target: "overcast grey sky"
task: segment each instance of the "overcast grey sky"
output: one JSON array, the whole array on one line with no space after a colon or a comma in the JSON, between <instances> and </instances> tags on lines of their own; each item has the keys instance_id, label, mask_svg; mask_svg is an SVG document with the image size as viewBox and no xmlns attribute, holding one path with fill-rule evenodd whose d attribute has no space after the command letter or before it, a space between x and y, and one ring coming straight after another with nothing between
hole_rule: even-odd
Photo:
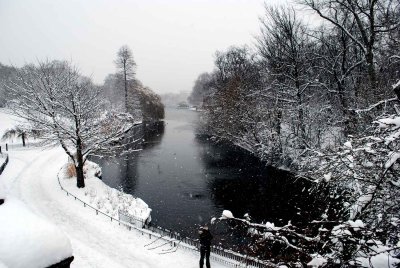
<instances>
[{"instance_id":1,"label":"overcast grey sky","mask_svg":"<svg viewBox=\"0 0 400 268\"><path fill-rule=\"evenodd\" d=\"M19 66L40 59L65 59L70 60L79 67L83 74L91 76L98 83L102 83L106 75L115 72L114 60L119 47L126 44L132 49L137 66L137 76L143 83L159 93L185 91L190 91L194 81L201 72L213 70L213 57L216 50L223 50L233 45L251 44L259 29L258 17L263 14L263 0L93 0L0 0L0 63ZM265 0L270 4L287 2L287 0Z\"/></svg>"}]
</instances>

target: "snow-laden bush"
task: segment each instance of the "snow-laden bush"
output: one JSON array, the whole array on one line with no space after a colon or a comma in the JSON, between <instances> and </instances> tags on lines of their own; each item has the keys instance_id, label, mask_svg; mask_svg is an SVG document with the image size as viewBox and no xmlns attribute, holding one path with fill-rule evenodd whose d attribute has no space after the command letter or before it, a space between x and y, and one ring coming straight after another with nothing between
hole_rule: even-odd
<instances>
[{"instance_id":1,"label":"snow-laden bush","mask_svg":"<svg viewBox=\"0 0 400 268\"><path fill-rule=\"evenodd\" d=\"M100 211L118 219L120 211L127 215L135 218L141 221L145 221L149 222L151 218L150 214L151 210L148 206L142 199L133 197L132 195L124 193L121 189L115 189L108 186L98 178L101 176L101 167L95 163L87 160L84 166L85 179L86 187L83 189L79 189L74 186L75 180L68 179L68 171L70 163L66 164L61 171L60 174L65 179L61 180L62 186L69 192L78 197Z\"/></svg>"},{"instance_id":2,"label":"snow-laden bush","mask_svg":"<svg viewBox=\"0 0 400 268\"><path fill-rule=\"evenodd\" d=\"M94 176L100 178L102 174L100 166L90 161L86 161L84 165L83 170L85 178ZM76 174L76 169L74 164L71 160L64 168L63 166L63 173L66 178L76 178L77 172Z\"/></svg>"},{"instance_id":3,"label":"snow-laden bush","mask_svg":"<svg viewBox=\"0 0 400 268\"><path fill-rule=\"evenodd\" d=\"M353 137L335 152L327 153L322 153L312 158L313 168L304 175L315 178L315 188L319 192L326 192L328 203L326 210L326 218L320 221L321 226L331 225L329 238L323 245L330 250L326 254L331 263L336 262L343 264L364 264L370 261L377 262L382 262L382 258L386 259L386 263L399 262L391 258L399 254L400 225L400 205L398 201L400 197L400 166L398 162L400 155L400 115L398 113L384 116L375 120L370 131L359 137Z\"/></svg>"}]
</instances>

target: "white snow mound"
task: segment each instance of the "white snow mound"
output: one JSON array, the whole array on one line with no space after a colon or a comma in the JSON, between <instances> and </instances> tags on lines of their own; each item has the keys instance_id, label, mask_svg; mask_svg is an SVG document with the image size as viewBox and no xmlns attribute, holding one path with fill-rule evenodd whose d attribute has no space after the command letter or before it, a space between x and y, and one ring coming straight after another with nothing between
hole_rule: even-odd
<instances>
[{"instance_id":1,"label":"white snow mound","mask_svg":"<svg viewBox=\"0 0 400 268\"><path fill-rule=\"evenodd\" d=\"M24 203L12 197L8 197L0 207L0 258L1 262L0 266L16 268L37 267L46 267L59 262L73 255L71 244L67 236L54 225L39 217L26 208Z\"/></svg>"},{"instance_id":2,"label":"white snow mound","mask_svg":"<svg viewBox=\"0 0 400 268\"><path fill-rule=\"evenodd\" d=\"M142 199L133 197L132 195L124 193L123 192L108 186L100 179L97 176L101 175L101 167L95 163L87 160L84 167L85 179L85 188L77 188L76 183L76 177L69 178L66 171L69 164L66 164L60 172L60 181L63 187L70 193L99 210L115 218L119 218L119 211L120 211L127 215L135 218L142 222L151 222L151 210L147 204Z\"/></svg>"},{"instance_id":3,"label":"white snow mound","mask_svg":"<svg viewBox=\"0 0 400 268\"><path fill-rule=\"evenodd\" d=\"M315 254L317 255L314 255L312 260L308 263L307 264L308 267L320 267L326 264L327 262L327 260L320 255L319 254Z\"/></svg>"},{"instance_id":4,"label":"white snow mound","mask_svg":"<svg viewBox=\"0 0 400 268\"><path fill-rule=\"evenodd\" d=\"M234 217L231 211L227 210L223 210L222 214L222 218L225 219L227 219L234 218Z\"/></svg>"}]
</instances>

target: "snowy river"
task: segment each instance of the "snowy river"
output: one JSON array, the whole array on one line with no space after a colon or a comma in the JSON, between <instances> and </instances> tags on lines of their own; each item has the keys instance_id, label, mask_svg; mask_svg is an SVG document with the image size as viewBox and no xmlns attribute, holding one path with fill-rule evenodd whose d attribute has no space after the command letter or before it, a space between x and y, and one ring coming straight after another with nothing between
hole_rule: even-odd
<instances>
[{"instance_id":1,"label":"snowy river","mask_svg":"<svg viewBox=\"0 0 400 268\"><path fill-rule=\"evenodd\" d=\"M125 192L141 198L152 208L152 218L154 223L165 228L176 231L184 235L195 237L198 225L210 222L211 217L219 217L224 209L231 210L236 217L241 217L248 212L255 222L270 221L277 225L286 223L290 220L294 222L300 222L309 217L312 205L301 182L296 181L286 172L267 167L252 156L232 146L218 144L196 137L196 125L200 113L188 110L166 109L166 118L164 123L157 126L153 126L145 130L145 141L142 151L113 159L104 159L99 162L103 169L103 179L110 187L121 188ZM217 240L221 242L231 239L226 227L221 225L211 227Z\"/></svg>"}]
</instances>

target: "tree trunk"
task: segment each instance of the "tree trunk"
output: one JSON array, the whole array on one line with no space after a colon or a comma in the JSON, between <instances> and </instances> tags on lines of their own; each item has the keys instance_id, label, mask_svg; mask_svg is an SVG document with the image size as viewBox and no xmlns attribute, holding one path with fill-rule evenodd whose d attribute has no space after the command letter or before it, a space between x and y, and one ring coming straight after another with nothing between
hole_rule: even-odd
<instances>
[{"instance_id":1,"label":"tree trunk","mask_svg":"<svg viewBox=\"0 0 400 268\"><path fill-rule=\"evenodd\" d=\"M82 167L79 163L75 168L76 168L77 180L77 187L79 188L83 188L85 187L84 176L83 169L83 165Z\"/></svg>"},{"instance_id":2,"label":"tree trunk","mask_svg":"<svg viewBox=\"0 0 400 268\"><path fill-rule=\"evenodd\" d=\"M376 90L377 85L376 80L377 82L375 68L373 60L374 62L374 60L372 52L371 54L367 56L368 72L369 80L371 89L371 93L373 94L377 93Z\"/></svg>"},{"instance_id":3,"label":"tree trunk","mask_svg":"<svg viewBox=\"0 0 400 268\"><path fill-rule=\"evenodd\" d=\"M85 186L83 168L83 162L82 147L82 143L80 139L78 137L77 144L77 165L74 167L76 167L77 181L77 187L80 188L84 188Z\"/></svg>"},{"instance_id":4,"label":"tree trunk","mask_svg":"<svg viewBox=\"0 0 400 268\"><path fill-rule=\"evenodd\" d=\"M127 75L126 64L124 61L124 79L125 95L125 112L128 112L128 99L126 98L128 98L127 94L128 96L127 81Z\"/></svg>"},{"instance_id":5,"label":"tree trunk","mask_svg":"<svg viewBox=\"0 0 400 268\"><path fill-rule=\"evenodd\" d=\"M277 116L276 129L277 134L280 138L281 134L281 127L282 115L282 111L279 109L277 112Z\"/></svg>"},{"instance_id":6,"label":"tree trunk","mask_svg":"<svg viewBox=\"0 0 400 268\"><path fill-rule=\"evenodd\" d=\"M302 97L300 93L300 86L297 81L296 84L297 85L298 85L297 91L298 90L297 94L298 110L298 135L300 138L303 145L304 145L304 141L306 140L306 133L304 121L304 111L302 105Z\"/></svg>"},{"instance_id":7,"label":"tree trunk","mask_svg":"<svg viewBox=\"0 0 400 268\"><path fill-rule=\"evenodd\" d=\"M373 1L371 2L370 3L369 14L368 19L369 17L369 39L367 45L366 61L368 65L368 73L370 82L372 97L379 92L377 92L377 81L374 63L374 46L376 41L375 36L376 38L376 26L375 21L376 9L375 9L378 1Z\"/></svg>"},{"instance_id":8,"label":"tree trunk","mask_svg":"<svg viewBox=\"0 0 400 268\"><path fill-rule=\"evenodd\" d=\"M339 95L340 104L342 112L342 114L344 118L343 131L345 136L349 135L354 133L355 124L354 121L354 117L349 108L347 97L345 95L345 86L343 82L344 81L338 81L337 84Z\"/></svg>"},{"instance_id":9,"label":"tree trunk","mask_svg":"<svg viewBox=\"0 0 400 268\"><path fill-rule=\"evenodd\" d=\"M283 151L281 137L281 130L282 115L282 111L279 109L277 112L277 118L276 127L277 137L279 142L278 149L279 155L281 155Z\"/></svg>"},{"instance_id":10,"label":"tree trunk","mask_svg":"<svg viewBox=\"0 0 400 268\"><path fill-rule=\"evenodd\" d=\"M295 63L294 75L295 79L295 85L297 92L296 94L297 100L298 117L297 132L298 137L300 137L302 144L301 146L302 148L306 139L306 134L304 122L304 113L302 105L302 99L301 88L299 78L299 74L298 65L296 61Z\"/></svg>"},{"instance_id":11,"label":"tree trunk","mask_svg":"<svg viewBox=\"0 0 400 268\"><path fill-rule=\"evenodd\" d=\"M21 135L23 146L24 148L26 146L25 139L25 133L23 132L22 131Z\"/></svg>"}]
</instances>

